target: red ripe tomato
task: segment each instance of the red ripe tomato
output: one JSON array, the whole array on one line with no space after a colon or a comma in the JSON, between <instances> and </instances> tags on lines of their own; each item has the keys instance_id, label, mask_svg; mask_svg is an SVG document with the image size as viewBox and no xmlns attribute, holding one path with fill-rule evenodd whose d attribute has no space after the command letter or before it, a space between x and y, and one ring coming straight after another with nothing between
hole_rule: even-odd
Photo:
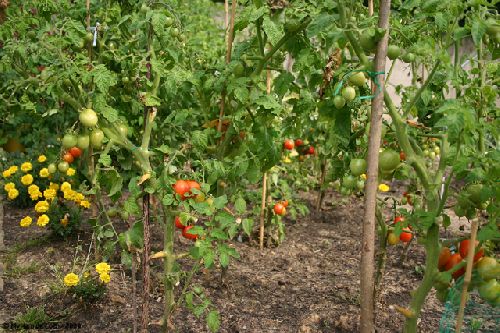
<instances>
[{"instance_id":1,"label":"red ripe tomato","mask_svg":"<svg viewBox=\"0 0 500 333\"><path fill-rule=\"evenodd\" d=\"M298 147L302 146L304 143L302 139L296 139L295 142L295 146Z\"/></svg>"},{"instance_id":2,"label":"red ripe tomato","mask_svg":"<svg viewBox=\"0 0 500 333\"><path fill-rule=\"evenodd\" d=\"M72 163L74 160L74 159L73 155L68 152L63 155L63 160L68 163Z\"/></svg>"},{"instance_id":3,"label":"red ripe tomato","mask_svg":"<svg viewBox=\"0 0 500 333\"><path fill-rule=\"evenodd\" d=\"M485 249L481 248L476 252L478 253L475 253L473 261L475 263L481 259L484 255L484 250Z\"/></svg>"},{"instance_id":4,"label":"red ripe tomato","mask_svg":"<svg viewBox=\"0 0 500 333\"><path fill-rule=\"evenodd\" d=\"M401 161L405 161L406 159L406 155L404 151L400 151L400 159Z\"/></svg>"},{"instance_id":5,"label":"red ripe tomato","mask_svg":"<svg viewBox=\"0 0 500 333\"><path fill-rule=\"evenodd\" d=\"M443 247L441 250L438 261L438 266L441 271L446 265L450 259L452 255L450 249L447 247Z\"/></svg>"},{"instance_id":6,"label":"red ripe tomato","mask_svg":"<svg viewBox=\"0 0 500 333\"><path fill-rule=\"evenodd\" d=\"M289 203L288 200L285 200L280 203L286 208L287 206L288 208Z\"/></svg>"},{"instance_id":7,"label":"red ripe tomato","mask_svg":"<svg viewBox=\"0 0 500 333\"><path fill-rule=\"evenodd\" d=\"M404 217L402 216L396 216L394 220L394 224L404 221Z\"/></svg>"},{"instance_id":8,"label":"red ripe tomato","mask_svg":"<svg viewBox=\"0 0 500 333\"><path fill-rule=\"evenodd\" d=\"M454 253L450 258L448 262L445 266L445 270L447 271L451 269L462 261L462 258L459 253ZM461 276L465 272L464 267L453 273L452 276L456 279Z\"/></svg>"},{"instance_id":9,"label":"red ripe tomato","mask_svg":"<svg viewBox=\"0 0 500 333\"><path fill-rule=\"evenodd\" d=\"M75 158L77 158L81 156L82 154L82 150L80 148L76 147L73 147L69 149L69 153Z\"/></svg>"},{"instance_id":10,"label":"red ripe tomato","mask_svg":"<svg viewBox=\"0 0 500 333\"><path fill-rule=\"evenodd\" d=\"M176 216L175 219L175 227L182 230L186 227L182 224L182 223L179 216Z\"/></svg>"},{"instance_id":11,"label":"red ripe tomato","mask_svg":"<svg viewBox=\"0 0 500 333\"><path fill-rule=\"evenodd\" d=\"M178 194L181 198L181 200L183 200L187 199L186 193L190 192L190 186L188 182L183 180L177 180L175 184L174 183L173 188L176 194Z\"/></svg>"},{"instance_id":12,"label":"red ripe tomato","mask_svg":"<svg viewBox=\"0 0 500 333\"><path fill-rule=\"evenodd\" d=\"M286 209L284 205L280 203L276 203L274 207L274 211L276 215L284 216L286 212Z\"/></svg>"},{"instance_id":13,"label":"red ripe tomato","mask_svg":"<svg viewBox=\"0 0 500 333\"><path fill-rule=\"evenodd\" d=\"M470 244L470 240L468 239L461 241L459 245L459 252L461 257L465 259L467 256L469 250ZM477 241L476 240L475 244L476 248L479 243L478 241ZM480 253L480 251L477 252ZM476 261L475 259L474 261Z\"/></svg>"},{"instance_id":14,"label":"red ripe tomato","mask_svg":"<svg viewBox=\"0 0 500 333\"><path fill-rule=\"evenodd\" d=\"M192 240L196 240L198 237L198 235L196 234L189 233L188 231L194 227L192 226L185 226L187 227L183 228L182 235L184 238Z\"/></svg>"},{"instance_id":15,"label":"red ripe tomato","mask_svg":"<svg viewBox=\"0 0 500 333\"><path fill-rule=\"evenodd\" d=\"M311 145L307 151L307 154L312 155L316 154L315 153L315 148L312 146Z\"/></svg>"},{"instance_id":16,"label":"red ripe tomato","mask_svg":"<svg viewBox=\"0 0 500 333\"><path fill-rule=\"evenodd\" d=\"M410 242L410 241L412 238L412 233L410 232L402 232L400 235L400 240L405 243ZM410 231L410 229L409 228L405 228L402 230L406 231Z\"/></svg>"},{"instance_id":17,"label":"red ripe tomato","mask_svg":"<svg viewBox=\"0 0 500 333\"><path fill-rule=\"evenodd\" d=\"M292 150L294 147L294 141L290 139L286 139L284 142L284 149L288 150Z\"/></svg>"}]
</instances>

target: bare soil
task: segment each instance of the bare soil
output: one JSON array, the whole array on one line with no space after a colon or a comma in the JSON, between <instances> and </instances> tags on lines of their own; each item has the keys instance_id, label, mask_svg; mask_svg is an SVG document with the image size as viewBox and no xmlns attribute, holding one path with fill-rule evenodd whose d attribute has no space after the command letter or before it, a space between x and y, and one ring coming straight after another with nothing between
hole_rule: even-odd
<instances>
[{"instance_id":1,"label":"bare soil","mask_svg":"<svg viewBox=\"0 0 500 333\"><path fill-rule=\"evenodd\" d=\"M206 293L221 313L221 332L235 333L240 332L258 333L287 332L313 333L318 332L359 332L359 272L362 200L354 197L344 202L333 193L328 192L322 212L314 212L310 204L311 214L296 221L286 221L286 239L279 247L267 248L261 253L256 245L247 241L234 243L241 256L240 261L233 261L225 277L225 283L220 283L220 270L195 274L194 282L203 286ZM65 293L60 281L65 274L71 271L76 258L78 268L86 258L91 237L91 231L86 227L76 238L56 241L46 237L48 232L35 226L26 229L19 227L19 220L27 213L6 206L6 219L4 223L6 251L1 256L5 264L4 291L0 296L0 322L8 322L28 307L43 306L48 314L65 322L81 324L83 332L132 332L132 299L130 271L123 269L118 260L112 263L112 279L104 299L95 304L85 304ZM421 246L412 245L406 263L401 263L403 245L389 248L386 273L383 280L383 286L377 306L377 332L401 332L403 317L391 309L392 305L408 306L411 291L421 278L418 267L425 262ZM156 262L152 268L152 289L150 303L151 321L150 332L159 332L161 328L153 323L161 319L162 309L161 262ZM443 308L432 292L426 303L419 326L422 332L437 332ZM206 324L181 307L175 314L176 332L208 332ZM160 230L153 230L155 250L161 248ZM189 243L180 237L176 242L176 248L187 250ZM182 259L181 264L187 268L192 263ZM139 283L136 290L142 290ZM67 329L62 331L78 331Z\"/></svg>"}]
</instances>

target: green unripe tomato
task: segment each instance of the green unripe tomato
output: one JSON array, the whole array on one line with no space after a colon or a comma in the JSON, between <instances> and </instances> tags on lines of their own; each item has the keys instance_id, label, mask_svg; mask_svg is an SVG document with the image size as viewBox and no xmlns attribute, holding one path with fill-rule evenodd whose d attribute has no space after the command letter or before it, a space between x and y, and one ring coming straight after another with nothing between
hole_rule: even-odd
<instances>
[{"instance_id":1,"label":"green unripe tomato","mask_svg":"<svg viewBox=\"0 0 500 333\"><path fill-rule=\"evenodd\" d=\"M343 88L341 93L343 98L347 101L353 101L356 96L356 92L354 88L349 86Z\"/></svg>"},{"instance_id":2,"label":"green unripe tomato","mask_svg":"<svg viewBox=\"0 0 500 333\"><path fill-rule=\"evenodd\" d=\"M408 63L413 63L416 59L416 57L414 53L408 52L409 53L405 53L402 58L403 62Z\"/></svg>"},{"instance_id":3,"label":"green unripe tomato","mask_svg":"<svg viewBox=\"0 0 500 333\"><path fill-rule=\"evenodd\" d=\"M79 135L77 139L77 147L83 150L87 149L89 146L90 140L88 135L82 135L84 134L80 135Z\"/></svg>"},{"instance_id":4,"label":"green unripe tomato","mask_svg":"<svg viewBox=\"0 0 500 333\"><path fill-rule=\"evenodd\" d=\"M66 173L69 168L69 164L67 162L63 161L61 161L58 165L58 170L63 173Z\"/></svg>"},{"instance_id":5,"label":"green unripe tomato","mask_svg":"<svg viewBox=\"0 0 500 333\"><path fill-rule=\"evenodd\" d=\"M77 145L77 137L72 134L66 133L68 134L65 134L62 140L62 144L65 149L68 149Z\"/></svg>"},{"instance_id":6,"label":"green unripe tomato","mask_svg":"<svg viewBox=\"0 0 500 333\"><path fill-rule=\"evenodd\" d=\"M336 96L335 96L333 100L333 105L334 103L335 108L340 109L344 107L346 103L346 101L342 96L338 95Z\"/></svg>"},{"instance_id":7,"label":"green unripe tomato","mask_svg":"<svg viewBox=\"0 0 500 333\"><path fill-rule=\"evenodd\" d=\"M366 82L366 78L363 72L357 72L349 77L348 81L352 84L359 87L364 86Z\"/></svg>"},{"instance_id":8,"label":"green unripe tomato","mask_svg":"<svg viewBox=\"0 0 500 333\"><path fill-rule=\"evenodd\" d=\"M102 130L98 129L95 129L91 132L90 137L90 143L93 148L100 149L102 146L103 141L104 137L104 133Z\"/></svg>"},{"instance_id":9,"label":"green unripe tomato","mask_svg":"<svg viewBox=\"0 0 500 333\"><path fill-rule=\"evenodd\" d=\"M398 46L394 45L389 45L387 51L387 55L390 60L394 60L398 58L401 54L401 50Z\"/></svg>"},{"instance_id":10,"label":"green unripe tomato","mask_svg":"<svg viewBox=\"0 0 500 333\"><path fill-rule=\"evenodd\" d=\"M50 174L54 174L57 170L57 168L55 164L53 163L52 163L48 165L48 170Z\"/></svg>"}]
</instances>

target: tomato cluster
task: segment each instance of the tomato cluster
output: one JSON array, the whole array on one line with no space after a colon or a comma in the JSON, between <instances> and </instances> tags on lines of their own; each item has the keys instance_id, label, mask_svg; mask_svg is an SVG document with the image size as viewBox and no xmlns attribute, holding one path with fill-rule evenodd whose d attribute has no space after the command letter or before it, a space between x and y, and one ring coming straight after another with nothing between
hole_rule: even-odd
<instances>
[{"instance_id":1,"label":"tomato cluster","mask_svg":"<svg viewBox=\"0 0 500 333\"><path fill-rule=\"evenodd\" d=\"M193 180L177 180L173 186L174 192L179 195L182 201L194 197L197 202L202 202L205 198L203 193L196 194L191 191L194 189L201 192L201 187L199 183Z\"/></svg>"},{"instance_id":2,"label":"tomato cluster","mask_svg":"<svg viewBox=\"0 0 500 333\"><path fill-rule=\"evenodd\" d=\"M286 214L286 208L287 208L289 204L288 200L284 200L279 202L274 205L273 210L276 215L283 216Z\"/></svg>"}]
</instances>

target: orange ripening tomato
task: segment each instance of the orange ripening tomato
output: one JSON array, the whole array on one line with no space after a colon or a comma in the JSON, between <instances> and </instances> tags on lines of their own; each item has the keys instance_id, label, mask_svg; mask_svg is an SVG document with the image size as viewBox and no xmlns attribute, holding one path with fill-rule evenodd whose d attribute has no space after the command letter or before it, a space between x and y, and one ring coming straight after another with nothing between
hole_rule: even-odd
<instances>
[{"instance_id":1,"label":"orange ripening tomato","mask_svg":"<svg viewBox=\"0 0 500 333\"><path fill-rule=\"evenodd\" d=\"M63 160L68 163L72 163L74 160L74 159L73 155L68 152L63 155Z\"/></svg>"},{"instance_id":2,"label":"orange ripening tomato","mask_svg":"<svg viewBox=\"0 0 500 333\"><path fill-rule=\"evenodd\" d=\"M412 238L412 233L411 233L409 228L404 228L402 233L400 235L400 240L405 243L409 243Z\"/></svg>"},{"instance_id":3,"label":"orange ripening tomato","mask_svg":"<svg viewBox=\"0 0 500 333\"><path fill-rule=\"evenodd\" d=\"M459 252L462 258L466 258L468 254L470 244L470 240L466 238L466 240L461 241L459 245ZM481 247L480 249L478 249L474 256L474 262L476 262L484 255L484 251ZM475 244L476 248L479 243L480 242L477 241L476 240Z\"/></svg>"},{"instance_id":4,"label":"orange ripening tomato","mask_svg":"<svg viewBox=\"0 0 500 333\"><path fill-rule=\"evenodd\" d=\"M282 204L285 208L288 207L289 203L288 200L285 200L281 202Z\"/></svg>"},{"instance_id":5,"label":"orange ripening tomato","mask_svg":"<svg viewBox=\"0 0 500 333\"><path fill-rule=\"evenodd\" d=\"M302 146L304 143L302 139L296 139L295 142L295 146L298 147Z\"/></svg>"},{"instance_id":6,"label":"orange ripening tomato","mask_svg":"<svg viewBox=\"0 0 500 333\"><path fill-rule=\"evenodd\" d=\"M401 161L405 161L406 159L406 155L404 151L400 151L400 159Z\"/></svg>"},{"instance_id":7,"label":"orange ripening tomato","mask_svg":"<svg viewBox=\"0 0 500 333\"><path fill-rule=\"evenodd\" d=\"M451 269L456 265L462 262L462 258L459 253L456 253L452 255L449 260L445 266L445 270L447 271ZM456 279L465 273L465 269L463 268L461 268L453 273L452 276Z\"/></svg>"},{"instance_id":8,"label":"orange ripening tomato","mask_svg":"<svg viewBox=\"0 0 500 333\"><path fill-rule=\"evenodd\" d=\"M438 268L442 271L450 259L452 255L450 249L447 247L443 247L441 250L438 261Z\"/></svg>"}]
</instances>

